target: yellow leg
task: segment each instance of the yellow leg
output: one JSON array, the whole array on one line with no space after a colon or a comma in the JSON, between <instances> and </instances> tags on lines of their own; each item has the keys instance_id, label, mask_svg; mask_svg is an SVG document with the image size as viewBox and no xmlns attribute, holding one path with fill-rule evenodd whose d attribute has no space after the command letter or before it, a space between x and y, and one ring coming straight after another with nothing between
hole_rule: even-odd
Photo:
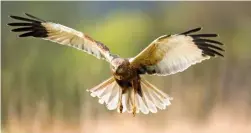
<instances>
[{"instance_id":1,"label":"yellow leg","mask_svg":"<svg viewBox=\"0 0 251 133\"><path fill-rule=\"evenodd\" d=\"M133 115L135 118L136 114L136 109L137 111L136 104L136 94L137 94L134 88L133 95Z\"/></svg>"},{"instance_id":2,"label":"yellow leg","mask_svg":"<svg viewBox=\"0 0 251 133\"><path fill-rule=\"evenodd\" d=\"M123 109L122 100L122 89L120 89L119 92L119 98L118 111L120 113L122 113Z\"/></svg>"},{"instance_id":3,"label":"yellow leg","mask_svg":"<svg viewBox=\"0 0 251 133\"><path fill-rule=\"evenodd\" d=\"M140 89L141 91L140 81L140 77L138 76L136 77L134 77L136 78L132 80L133 90L133 111L132 109L133 113L133 116L135 116L137 111L137 107L136 102L137 95L139 91Z\"/></svg>"}]
</instances>

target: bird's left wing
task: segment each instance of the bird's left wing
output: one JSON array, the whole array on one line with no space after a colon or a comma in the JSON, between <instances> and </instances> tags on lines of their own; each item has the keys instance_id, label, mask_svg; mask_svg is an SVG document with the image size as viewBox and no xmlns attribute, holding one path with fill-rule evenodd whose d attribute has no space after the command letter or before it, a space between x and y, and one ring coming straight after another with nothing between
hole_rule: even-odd
<instances>
[{"instance_id":1,"label":"bird's left wing","mask_svg":"<svg viewBox=\"0 0 251 133\"><path fill-rule=\"evenodd\" d=\"M56 43L73 47L91 54L100 59L101 58L106 60L109 62L111 61L113 57L109 50L105 45L100 42L96 41L83 33L57 23L49 22L43 20L26 13L25 14L30 18L26 18L17 16L9 16L14 19L24 21L22 22L17 22L7 24L10 26L17 27L17 28L11 30L14 32L25 32L22 34L18 36L21 37L32 37L41 38L45 40L49 40Z\"/></svg>"},{"instance_id":2,"label":"bird's left wing","mask_svg":"<svg viewBox=\"0 0 251 133\"><path fill-rule=\"evenodd\" d=\"M130 59L132 67L137 68L140 75L141 74L152 74L159 75L163 76L172 74L183 71L192 65L200 62L211 57L218 56L224 56L217 51L225 51L216 45L223 45L220 42L206 38L212 37L216 37L218 34L190 34L201 30L201 28L197 28L185 32L180 34L169 35L165 35L158 38L151 43L151 44L135 57Z\"/></svg>"}]
</instances>

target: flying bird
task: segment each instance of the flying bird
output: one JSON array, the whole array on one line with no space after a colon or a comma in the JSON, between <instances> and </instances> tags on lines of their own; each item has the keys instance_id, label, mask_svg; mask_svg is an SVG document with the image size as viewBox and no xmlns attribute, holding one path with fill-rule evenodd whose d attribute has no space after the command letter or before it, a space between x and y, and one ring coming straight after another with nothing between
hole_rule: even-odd
<instances>
[{"instance_id":1,"label":"flying bird","mask_svg":"<svg viewBox=\"0 0 251 133\"><path fill-rule=\"evenodd\" d=\"M181 72L193 65L211 57L222 56L221 52L225 51L219 46L224 45L220 42L209 38L217 37L217 34L196 34L203 28L196 28L179 34L163 35L159 37L152 42L141 52L133 58L123 58L111 53L108 47L102 43L93 39L87 35L81 32L57 23L49 22L26 13L24 14L28 17L10 16L11 18L21 21L19 22L8 23L9 26L16 27L11 31L16 32L24 32L18 37L33 37L51 41L63 45L69 46L90 54L100 59L106 60L110 65L112 76L100 84L88 90L91 94L91 96L99 98L99 103L104 104L110 110L116 110L121 113L126 112L135 114L141 112L144 114L148 114L149 112L156 113L158 109L162 110L167 108L171 103L172 98L149 82L141 77L143 75L150 75L165 76Z\"/></svg>"}]
</instances>

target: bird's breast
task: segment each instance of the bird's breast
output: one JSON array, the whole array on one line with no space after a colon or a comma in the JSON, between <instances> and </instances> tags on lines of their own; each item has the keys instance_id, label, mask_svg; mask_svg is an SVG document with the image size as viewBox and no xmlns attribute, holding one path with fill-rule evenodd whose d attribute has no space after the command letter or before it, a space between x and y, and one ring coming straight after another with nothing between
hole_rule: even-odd
<instances>
[{"instance_id":1,"label":"bird's breast","mask_svg":"<svg viewBox=\"0 0 251 133\"><path fill-rule=\"evenodd\" d=\"M137 74L135 70L128 67L125 67L123 71L119 71L113 72L114 77L119 80L129 80L129 81L133 79L133 78L137 76Z\"/></svg>"}]
</instances>

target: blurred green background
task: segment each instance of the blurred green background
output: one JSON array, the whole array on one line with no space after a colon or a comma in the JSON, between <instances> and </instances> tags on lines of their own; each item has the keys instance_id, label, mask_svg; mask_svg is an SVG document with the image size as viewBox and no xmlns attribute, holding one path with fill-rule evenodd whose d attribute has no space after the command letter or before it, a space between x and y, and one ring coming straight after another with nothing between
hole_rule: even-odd
<instances>
[{"instance_id":1,"label":"blurred green background","mask_svg":"<svg viewBox=\"0 0 251 133\"><path fill-rule=\"evenodd\" d=\"M129 132L146 133L166 132L173 133L200 133L204 132L209 133L223 132L234 133L251 133L251 25L251 2L68 2L64 2L1 2L1 53L2 65L1 69L2 75L1 115L2 131L10 133L86 133L99 133L116 132L125 133ZM118 54L122 57L134 57L152 41L163 34L180 33L186 30L202 26L204 33L217 33L221 36L216 39L224 43L225 58L215 58L196 65L181 73L165 77L145 76L149 81L174 98L171 106L166 110L160 111L156 114L145 115L139 114L135 118L130 114L119 114L115 111L108 111L104 105L100 105L97 98L92 98L86 90L96 85L111 76L108 63L80 51L46 41L32 38L18 38L16 34L10 32L11 28L5 25L13 21L8 15L22 15L26 12L43 19L61 24L82 31L97 40L107 45L114 54Z\"/></svg>"}]
</instances>

